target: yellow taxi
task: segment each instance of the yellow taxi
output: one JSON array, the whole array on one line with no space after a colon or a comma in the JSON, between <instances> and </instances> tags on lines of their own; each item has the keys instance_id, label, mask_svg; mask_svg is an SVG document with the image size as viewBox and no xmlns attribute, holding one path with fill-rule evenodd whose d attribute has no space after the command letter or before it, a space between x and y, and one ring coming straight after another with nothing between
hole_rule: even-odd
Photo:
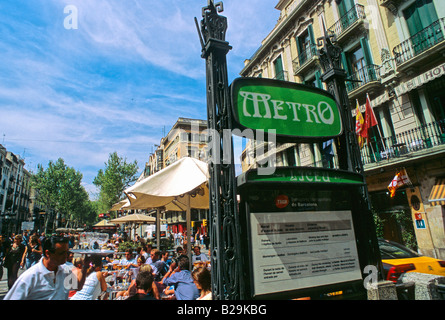
<instances>
[{"instance_id":1,"label":"yellow taxi","mask_svg":"<svg viewBox=\"0 0 445 320\"><path fill-rule=\"evenodd\" d=\"M388 240L378 239L379 247L381 255L383 267L385 272L385 278L396 283L399 278L403 273L410 272L415 272L445 276L445 261L429 257L419 255L419 254L404 246Z\"/></svg>"}]
</instances>

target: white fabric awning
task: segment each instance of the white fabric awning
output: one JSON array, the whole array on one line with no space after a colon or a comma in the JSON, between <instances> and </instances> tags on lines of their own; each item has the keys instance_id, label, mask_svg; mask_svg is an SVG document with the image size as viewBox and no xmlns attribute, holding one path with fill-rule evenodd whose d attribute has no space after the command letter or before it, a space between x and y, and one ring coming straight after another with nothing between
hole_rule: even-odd
<instances>
[{"instance_id":1,"label":"white fabric awning","mask_svg":"<svg viewBox=\"0 0 445 320\"><path fill-rule=\"evenodd\" d=\"M175 201L181 203L185 204L183 198L185 194L191 193L190 204L192 208L201 209L209 208L209 193L207 184L208 178L208 164L193 158L186 157L179 160L160 171L136 183L125 190L131 205L125 207L131 209L145 209L163 207Z\"/></svg>"}]
</instances>

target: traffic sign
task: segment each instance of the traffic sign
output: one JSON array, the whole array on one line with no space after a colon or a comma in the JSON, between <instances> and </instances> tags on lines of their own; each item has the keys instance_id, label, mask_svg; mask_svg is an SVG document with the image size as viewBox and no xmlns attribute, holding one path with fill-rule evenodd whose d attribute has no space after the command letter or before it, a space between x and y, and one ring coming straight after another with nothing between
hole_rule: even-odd
<instances>
[{"instance_id":1,"label":"traffic sign","mask_svg":"<svg viewBox=\"0 0 445 320\"><path fill-rule=\"evenodd\" d=\"M425 229L426 227L425 222L422 218L422 220L416 220L416 225L417 229Z\"/></svg>"}]
</instances>

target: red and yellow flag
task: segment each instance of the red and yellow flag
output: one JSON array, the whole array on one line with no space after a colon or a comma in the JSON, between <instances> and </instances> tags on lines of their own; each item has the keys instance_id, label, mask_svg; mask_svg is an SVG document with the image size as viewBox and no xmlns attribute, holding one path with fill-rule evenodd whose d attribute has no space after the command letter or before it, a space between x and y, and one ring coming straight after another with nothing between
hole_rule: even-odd
<instances>
[{"instance_id":1,"label":"red and yellow flag","mask_svg":"<svg viewBox=\"0 0 445 320\"><path fill-rule=\"evenodd\" d=\"M377 125L377 120L371 105L371 103L368 95L367 94L366 103L366 107L364 121L361 132L362 137L366 139L369 139L369 134L368 132L370 128L376 125Z\"/></svg>"},{"instance_id":2,"label":"red and yellow flag","mask_svg":"<svg viewBox=\"0 0 445 320\"><path fill-rule=\"evenodd\" d=\"M356 110L356 126L355 130L360 148L361 148L364 146L363 127L364 123L364 119L360 110L358 100L355 101L357 101Z\"/></svg>"}]
</instances>

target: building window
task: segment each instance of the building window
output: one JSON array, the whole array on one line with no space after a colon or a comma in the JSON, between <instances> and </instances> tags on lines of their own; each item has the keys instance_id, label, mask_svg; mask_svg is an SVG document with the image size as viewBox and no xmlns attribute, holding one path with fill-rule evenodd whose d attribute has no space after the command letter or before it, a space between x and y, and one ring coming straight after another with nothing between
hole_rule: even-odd
<instances>
[{"instance_id":1,"label":"building window","mask_svg":"<svg viewBox=\"0 0 445 320\"><path fill-rule=\"evenodd\" d=\"M359 74L359 79L363 81L364 81L365 76L364 71L366 65L362 48L358 46L352 53L351 51L350 56L351 72L352 74L356 73Z\"/></svg>"},{"instance_id":2,"label":"building window","mask_svg":"<svg viewBox=\"0 0 445 320\"><path fill-rule=\"evenodd\" d=\"M308 27L300 36L296 37L296 41L299 59L300 66L304 64L305 62L309 60L314 56L316 55L316 48L313 30L312 24L308 26Z\"/></svg>"},{"instance_id":3,"label":"building window","mask_svg":"<svg viewBox=\"0 0 445 320\"><path fill-rule=\"evenodd\" d=\"M442 30L438 21L438 17L432 0L416 0L413 4L403 11L403 12L411 38L414 54L415 55L425 50L435 44L439 39L443 39Z\"/></svg>"},{"instance_id":4,"label":"building window","mask_svg":"<svg viewBox=\"0 0 445 320\"><path fill-rule=\"evenodd\" d=\"M303 84L318 88L323 89L323 87L321 79L321 74L319 70L317 70L314 75L314 76L308 79L303 81Z\"/></svg>"},{"instance_id":5,"label":"building window","mask_svg":"<svg viewBox=\"0 0 445 320\"><path fill-rule=\"evenodd\" d=\"M371 53L369 46L368 39L364 37L365 38L360 39L360 44L356 47L348 52L342 52L342 63L345 70L347 74L350 79L354 80L354 82L347 82L347 88L349 92L363 85L372 81L376 81L378 73L378 66L374 66Z\"/></svg>"},{"instance_id":6,"label":"building window","mask_svg":"<svg viewBox=\"0 0 445 320\"><path fill-rule=\"evenodd\" d=\"M432 0L418 0L402 12L404 16L411 36L415 35L430 25L434 22L438 20L438 17Z\"/></svg>"},{"instance_id":7,"label":"building window","mask_svg":"<svg viewBox=\"0 0 445 320\"><path fill-rule=\"evenodd\" d=\"M432 113L435 121L444 120L445 118L445 93L443 89L445 86L445 78L439 78L426 84L426 91L428 95L428 98L430 102Z\"/></svg>"},{"instance_id":8,"label":"building window","mask_svg":"<svg viewBox=\"0 0 445 320\"><path fill-rule=\"evenodd\" d=\"M354 6L354 0L336 0L337 5L339 12L340 17L342 17L346 15Z\"/></svg>"},{"instance_id":9,"label":"building window","mask_svg":"<svg viewBox=\"0 0 445 320\"><path fill-rule=\"evenodd\" d=\"M275 72L275 79L280 80L286 80L285 78L285 74L282 61L282 57L278 55L277 59L275 59L273 63Z\"/></svg>"}]
</instances>

